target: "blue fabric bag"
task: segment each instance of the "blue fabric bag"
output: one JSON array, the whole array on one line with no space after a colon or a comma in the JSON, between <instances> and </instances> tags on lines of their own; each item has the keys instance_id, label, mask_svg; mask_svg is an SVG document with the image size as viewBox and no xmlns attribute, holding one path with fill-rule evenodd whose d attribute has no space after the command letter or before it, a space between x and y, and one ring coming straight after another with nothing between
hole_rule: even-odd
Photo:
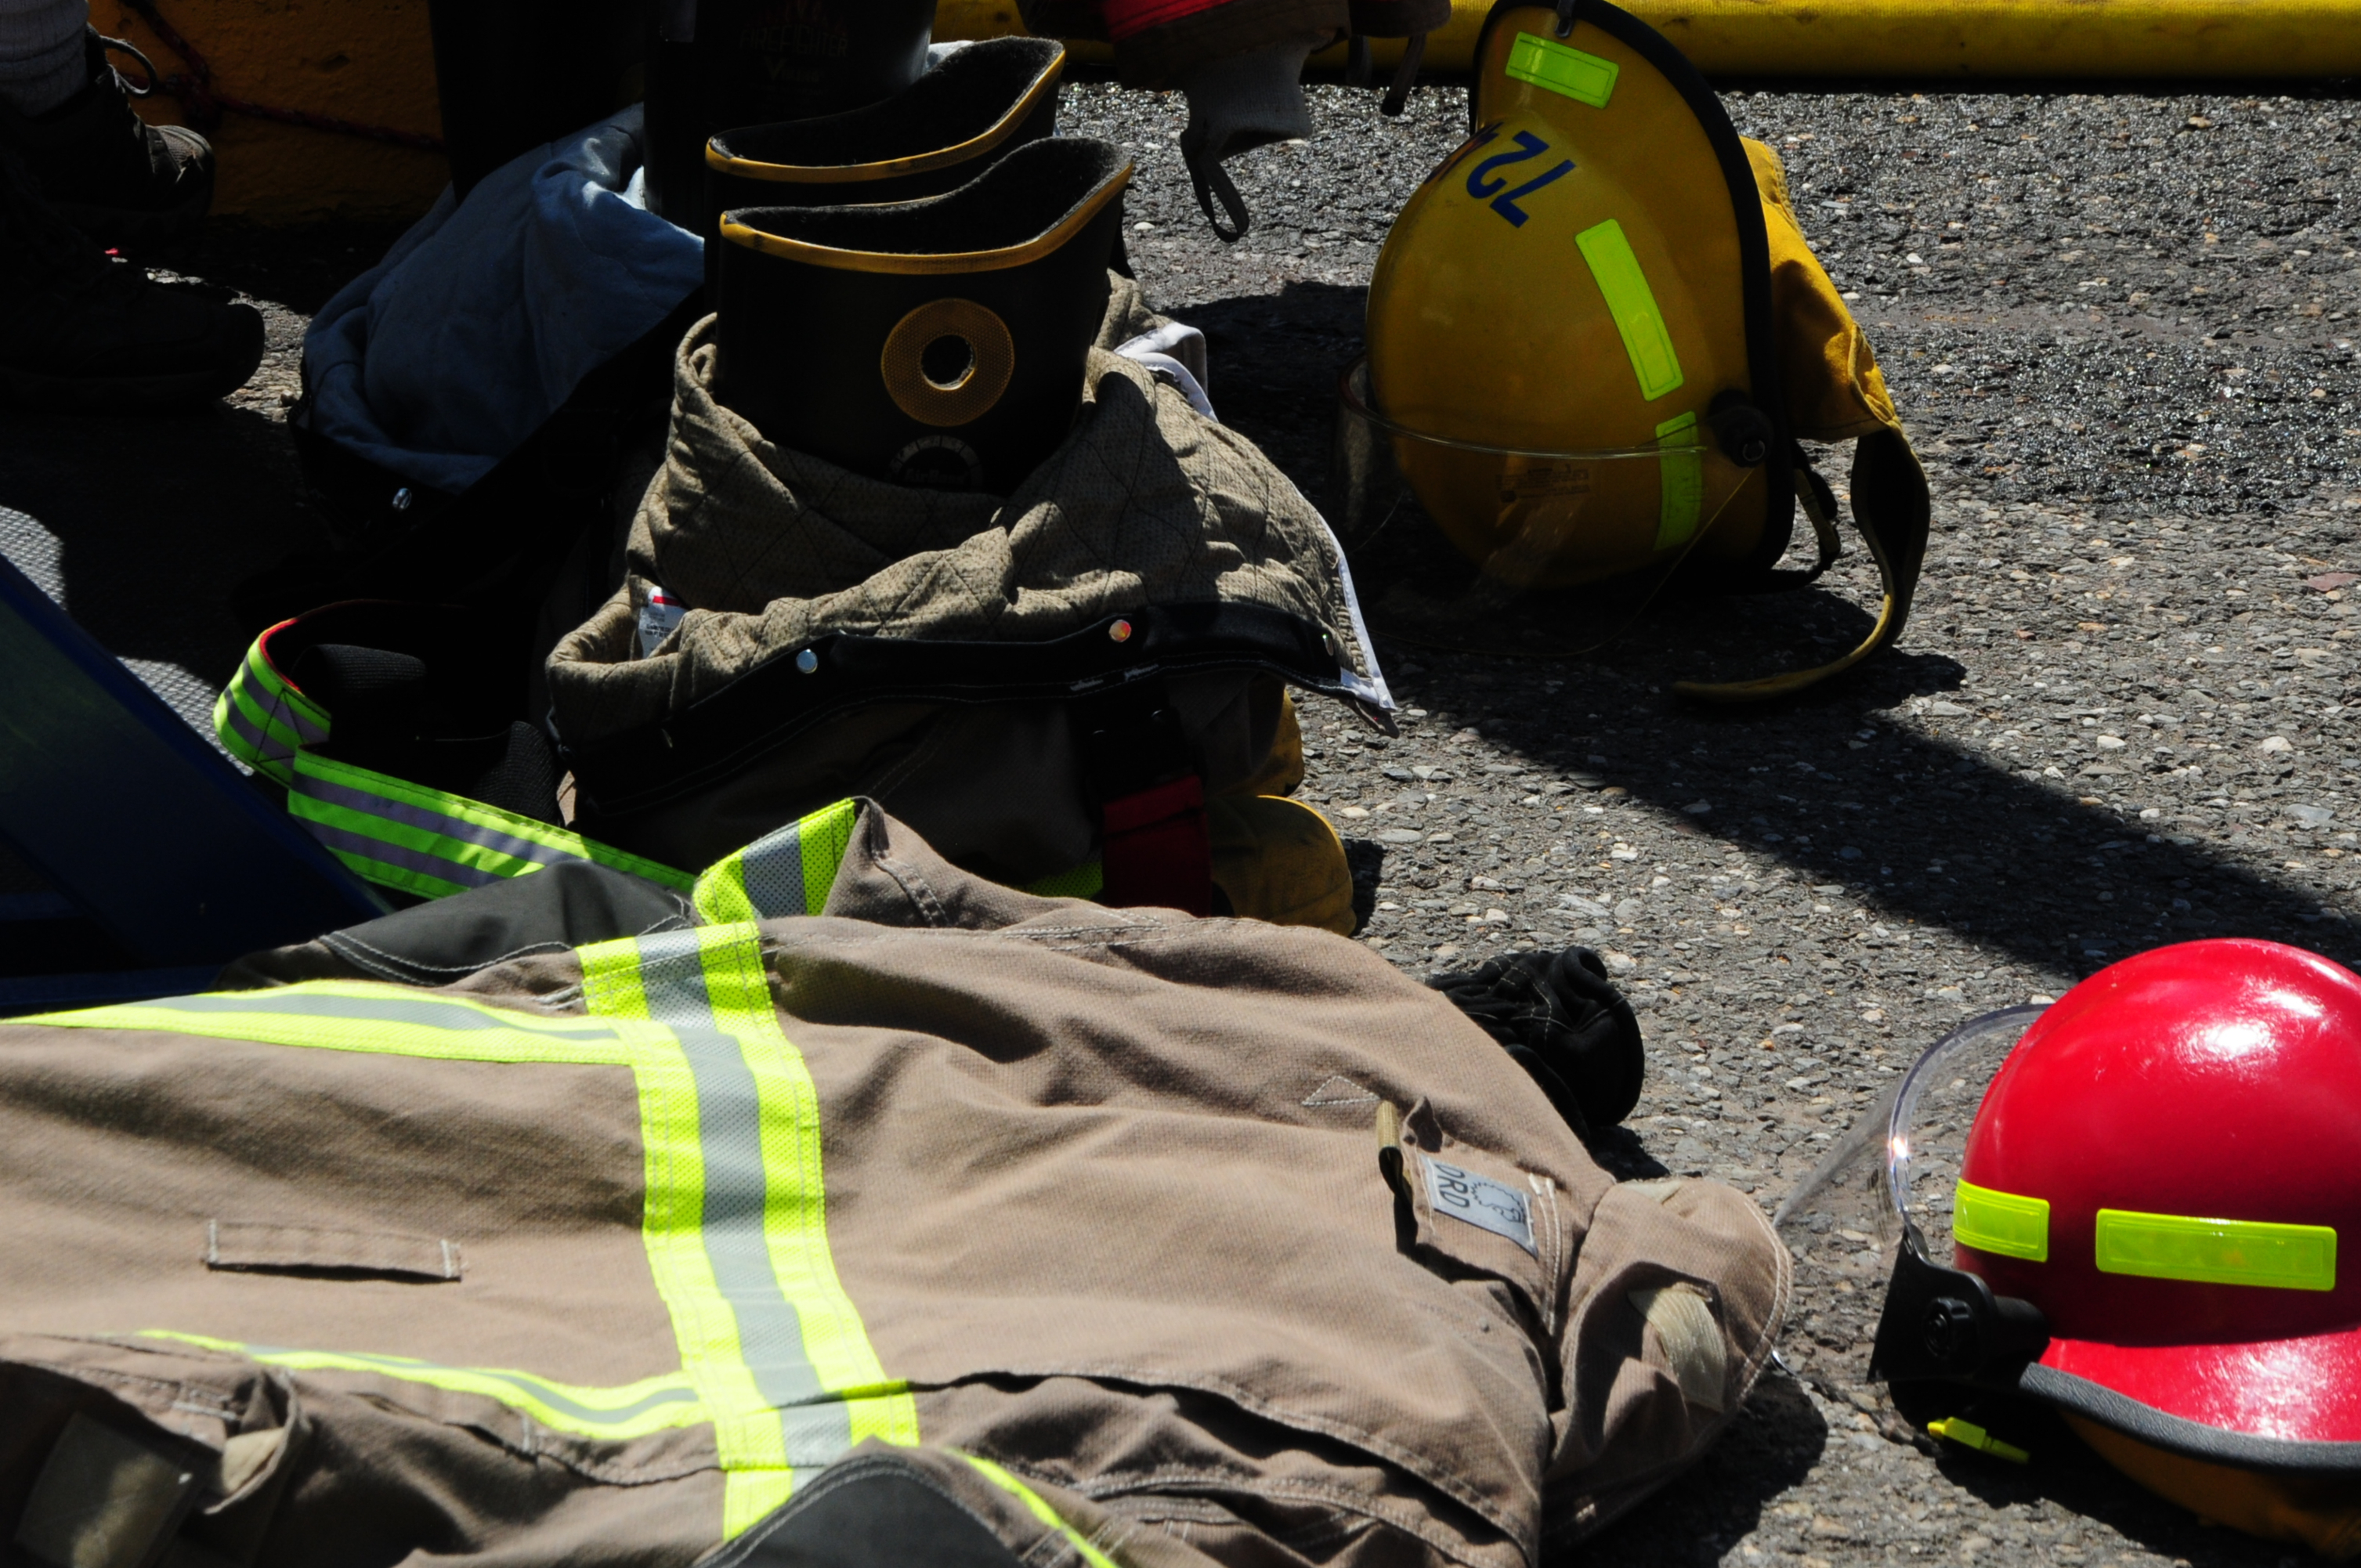
<instances>
[{"instance_id":1,"label":"blue fabric bag","mask_svg":"<svg viewBox=\"0 0 2361 1568\"><path fill-rule=\"evenodd\" d=\"M577 133L518 157L479 182L462 203L446 192L377 266L348 283L315 314L304 344L310 431L412 483L452 495L467 490L546 420L587 374L653 329L703 281L702 241L648 211L644 200L642 109L636 104Z\"/></svg>"}]
</instances>

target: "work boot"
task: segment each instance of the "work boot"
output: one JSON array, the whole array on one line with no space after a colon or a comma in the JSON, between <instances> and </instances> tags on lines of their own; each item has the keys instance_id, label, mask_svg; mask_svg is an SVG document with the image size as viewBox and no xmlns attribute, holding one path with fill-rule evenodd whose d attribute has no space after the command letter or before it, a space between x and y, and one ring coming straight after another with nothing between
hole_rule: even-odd
<instances>
[{"instance_id":1,"label":"work boot","mask_svg":"<svg viewBox=\"0 0 2361 1568\"><path fill-rule=\"evenodd\" d=\"M152 65L130 45L103 38L93 29L86 35L87 84L63 104L30 117L0 102L0 143L14 148L56 210L102 247L153 254L192 237L209 209L214 183L214 153L204 137L181 126L148 126L133 111L129 100L151 91L156 79ZM106 55L110 46L130 53L148 68L148 85L134 88L114 67Z\"/></svg>"},{"instance_id":2,"label":"work boot","mask_svg":"<svg viewBox=\"0 0 2361 1568\"><path fill-rule=\"evenodd\" d=\"M111 258L41 198L23 163L0 148L0 403L48 409L139 409L220 397L242 386L258 367L265 343L262 317L247 304L217 304L192 291L157 283L133 263Z\"/></svg>"},{"instance_id":3,"label":"work boot","mask_svg":"<svg viewBox=\"0 0 2361 1568\"><path fill-rule=\"evenodd\" d=\"M1049 137L1024 144L950 193L887 204L735 208L722 219L716 299L717 398L772 441L879 479L917 488L1007 495L1067 437L1084 393L1088 356L1109 302L1108 271L1133 161L1118 146L1089 138Z\"/></svg>"}]
</instances>

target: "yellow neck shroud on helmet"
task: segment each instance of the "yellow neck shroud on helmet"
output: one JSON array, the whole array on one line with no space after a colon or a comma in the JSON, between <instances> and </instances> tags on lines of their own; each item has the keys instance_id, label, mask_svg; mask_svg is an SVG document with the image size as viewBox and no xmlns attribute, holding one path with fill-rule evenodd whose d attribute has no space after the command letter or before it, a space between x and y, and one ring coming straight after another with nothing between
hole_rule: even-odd
<instances>
[{"instance_id":1,"label":"yellow neck shroud on helmet","mask_svg":"<svg viewBox=\"0 0 2361 1568\"><path fill-rule=\"evenodd\" d=\"M1855 440L1854 518L1880 570L1884 599L1875 626L1850 654L1823 665L1748 682L1676 686L1701 698L1739 699L1781 696L1850 666L1899 634L1923 559L1929 515L1927 484L1857 325L1801 236L1775 154L1738 136L1703 79L1652 28L1600 0L1503 4L1494 5L1477 49L1471 137L1415 192L1390 232L1369 290L1367 361L1346 373L1340 441L1348 532L1362 547L1374 617L1397 635L1510 652L1573 653L1607 641L1684 565L1739 592L1805 584L1838 556L1833 496L1803 462L1796 440ZM1387 467L1399 474L1434 528L1366 522ZM1773 570L1790 539L1797 499L1814 526L1820 561L1807 572Z\"/></svg>"}]
</instances>

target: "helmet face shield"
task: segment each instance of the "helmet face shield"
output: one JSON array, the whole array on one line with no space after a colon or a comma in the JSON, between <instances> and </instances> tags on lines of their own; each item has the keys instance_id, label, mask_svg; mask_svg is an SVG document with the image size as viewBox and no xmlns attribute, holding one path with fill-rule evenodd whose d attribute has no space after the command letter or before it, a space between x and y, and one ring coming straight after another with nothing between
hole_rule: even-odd
<instances>
[{"instance_id":1,"label":"helmet face shield","mask_svg":"<svg viewBox=\"0 0 2361 1568\"><path fill-rule=\"evenodd\" d=\"M1931 1286L1921 1265L1951 1276L1956 1195L1970 1134L1993 1079L2047 1006L2023 1005L1989 1014L1967 1023L1934 1045L1832 1146L1820 1164L1779 1207L1773 1223L1795 1258L1799 1296L1823 1303L1802 1319L1802 1332L1784 1352L1797 1365L1850 1384L1926 1367L1913 1356L1898 1368L1878 1354L1882 1339L1888 1353L1910 1348L1896 1336L1915 1336L1924 1349L1927 1303L1953 1298L1938 1291L1922 1301L1916 1296ZM1979 1292L1955 1279L1948 1287L1969 1291L1964 1302L1971 1313L1984 1310Z\"/></svg>"},{"instance_id":2,"label":"helmet face shield","mask_svg":"<svg viewBox=\"0 0 2361 1568\"><path fill-rule=\"evenodd\" d=\"M1689 420L1642 446L1584 448L1501 444L1437 433L1390 417L1373 404L1367 359L1350 365L1340 380L1334 474L1337 527L1375 629L1409 641L1489 653L1569 656L1598 647L1621 633L1691 554L1708 543L1740 497L1763 486L1763 469L1737 465L1717 443L1711 428Z\"/></svg>"}]
</instances>

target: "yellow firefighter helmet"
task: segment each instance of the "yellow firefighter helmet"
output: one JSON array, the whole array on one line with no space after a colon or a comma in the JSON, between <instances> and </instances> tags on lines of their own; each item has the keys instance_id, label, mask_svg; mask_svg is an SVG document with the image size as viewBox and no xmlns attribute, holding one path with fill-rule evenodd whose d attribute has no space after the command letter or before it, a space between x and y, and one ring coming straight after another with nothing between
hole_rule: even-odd
<instances>
[{"instance_id":1,"label":"yellow firefighter helmet","mask_svg":"<svg viewBox=\"0 0 2361 1568\"><path fill-rule=\"evenodd\" d=\"M1575 655L1610 641L1679 568L1731 591L1762 592L1811 584L1840 555L1835 496L1804 459L1798 441L1851 442L1851 511L1882 581L1883 603L1852 651L1827 663L1751 679L1675 683L1676 692L1719 700L1778 696L1848 668L1891 642L1905 626L1929 533L1929 488L1863 335L1803 236L1776 153L1739 137L1709 87L1662 35L1603 0L1497 0L1477 41L1470 136L1411 197L1389 234L1369 289L1366 353L1342 378L1335 456L1338 520L1373 628L1407 640L1504 654ZM1782 569L1799 501L1817 538L1817 564Z\"/></svg>"},{"instance_id":2,"label":"yellow firefighter helmet","mask_svg":"<svg viewBox=\"0 0 2361 1568\"><path fill-rule=\"evenodd\" d=\"M1784 549L1792 510L1789 444L1773 394L1767 247L1762 207L1743 146L1707 85L1663 38L1618 9L1586 3L1496 5L1477 45L1473 133L1411 199L1389 236L1368 294L1367 407L1387 432L1401 475L1449 540L1506 588L1557 588L1664 565L1697 548L1732 565Z\"/></svg>"}]
</instances>

